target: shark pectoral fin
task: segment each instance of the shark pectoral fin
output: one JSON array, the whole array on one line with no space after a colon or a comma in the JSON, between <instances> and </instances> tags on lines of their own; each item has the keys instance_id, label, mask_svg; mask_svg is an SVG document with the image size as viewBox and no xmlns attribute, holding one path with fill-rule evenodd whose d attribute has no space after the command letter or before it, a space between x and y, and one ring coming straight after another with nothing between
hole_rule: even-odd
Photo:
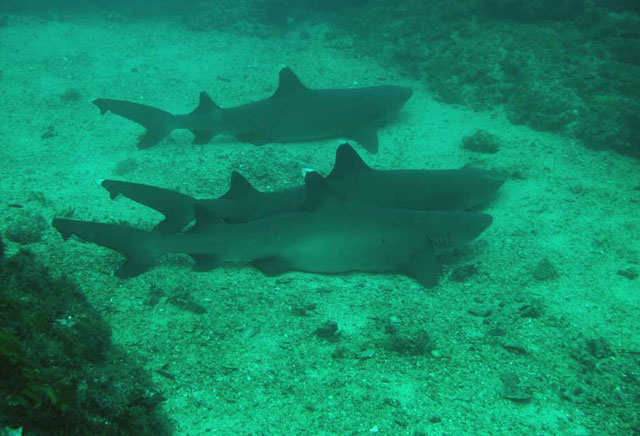
<instances>
[{"instance_id":1,"label":"shark pectoral fin","mask_svg":"<svg viewBox=\"0 0 640 436\"><path fill-rule=\"evenodd\" d=\"M260 146L265 145L268 141L264 138L257 134L251 133L247 133L245 134L240 134L236 135L236 137L240 142L249 143L255 146Z\"/></svg>"},{"instance_id":2,"label":"shark pectoral fin","mask_svg":"<svg viewBox=\"0 0 640 436\"><path fill-rule=\"evenodd\" d=\"M424 286L428 288L434 287L438 284L440 273L440 266L435 256L435 254L432 249L427 249L415 254L409 262L407 266L407 275L415 279Z\"/></svg>"},{"instance_id":3,"label":"shark pectoral fin","mask_svg":"<svg viewBox=\"0 0 640 436\"><path fill-rule=\"evenodd\" d=\"M264 274L268 276L276 276L293 270L293 269L290 263L280 258L276 257L268 257L270 258L257 259L252 261L251 263L254 267L258 269Z\"/></svg>"},{"instance_id":4,"label":"shark pectoral fin","mask_svg":"<svg viewBox=\"0 0 640 436\"><path fill-rule=\"evenodd\" d=\"M137 146L140 149L144 149L149 148L157 144L169 133L170 129L168 128L163 130L157 129L159 130L148 130L142 135L139 138Z\"/></svg>"},{"instance_id":5,"label":"shark pectoral fin","mask_svg":"<svg viewBox=\"0 0 640 436\"><path fill-rule=\"evenodd\" d=\"M153 228L152 232L169 234L173 233L177 233L181 231L190 221L181 217L167 217Z\"/></svg>"},{"instance_id":6,"label":"shark pectoral fin","mask_svg":"<svg viewBox=\"0 0 640 436\"><path fill-rule=\"evenodd\" d=\"M347 137L357 142L361 145L368 151L373 154L377 153L378 149L378 137L375 128L370 126L359 129L355 132L351 132Z\"/></svg>"},{"instance_id":7,"label":"shark pectoral fin","mask_svg":"<svg viewBox=\"0 0 640 436\"><path fill-rule=\"evenodd\" d=\"M202 272L203 271L208 271L213 269L217 267L220 263L219 258L214 255L196 255L194 254L190 256L195 260L194 270Z\"/></svg>"},{"instance_id":8,"label":"shark pectoral fin","mask_svg":"<svg viewBox=\"0 0 640 436\"><path fill-rule=\"evenodd\" d=\"M146 256L131 256L126 258L125 262L114 272L116 277L125 279L135 277L145 272L154 265L154 258Z\"/></svg>"},{"instance_id":9,"label":"shark pectoral fin","mask_svg":"<svg viewBox=\"0 0 640 436\"><path fill-rule=\"evenodd\" d=\"M209 131L195 130L190 131L194 134L194 137L192 141L192 144L197 145L202 145L206 144L215 136L215 132Z\"/></svg>"}]
</instances>

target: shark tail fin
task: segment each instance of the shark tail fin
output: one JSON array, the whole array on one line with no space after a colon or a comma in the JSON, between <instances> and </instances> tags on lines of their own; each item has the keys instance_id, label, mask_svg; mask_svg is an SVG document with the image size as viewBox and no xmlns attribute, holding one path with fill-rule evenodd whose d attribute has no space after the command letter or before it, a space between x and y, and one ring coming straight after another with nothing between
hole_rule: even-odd
<instances>
[{"instance_id":1,"label":"shark tail fin","mask_svg":"<svg viewBox=\"0 0 640 436\"><path fill-rule=\"evenodd\" d=\"M149 106L137 103L119 100L107 99L97 99L92 102L100 109L101 115L109 111L139 124L146 128L146 133L139 139L138 148L148 148L155 145L177 127L174 115L163 110Z\"/></svg>"},{"instance_id":2,"label":"shark tail fin","mask_svg":"<svg viewBox=\"0 0 640 436\"><path fill-rule=\"evenodd\" d=\"M137 276L153 266L158 253L150 249L152 234L148 232L130 227L111 224L63 219L55 218L52 223L66 241L70 236L75 236L83 240L117 251L125 256L126 260L115 272L116 277L128 278Z\"/></svg>"},{"instance_id":3,"label":"shark tail fin","mask_svg":"<svg viewBox=\"0 0 640 436\"><path fill-rule=\"evenodd\" d=\"M197 199L173 190L142 184L114 180L106 179L101 182L101 186L108 190L112 199L122 195L136 202L156 210L165 216L165 220L158 224L153 231L164 233L177 233L194 219L193 206Z\"/></svg>"}]
</instances>

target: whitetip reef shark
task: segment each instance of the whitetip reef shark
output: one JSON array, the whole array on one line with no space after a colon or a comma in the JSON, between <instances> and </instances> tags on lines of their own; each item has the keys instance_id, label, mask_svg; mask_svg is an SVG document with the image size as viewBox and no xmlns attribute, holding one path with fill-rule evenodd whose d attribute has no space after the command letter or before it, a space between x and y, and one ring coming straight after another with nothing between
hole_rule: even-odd
<instances>
[{"instance_id":1,"label":"whitetip reef shark","mask_svg":"<svg viewBox=\"0 0 640 436\"><path fill-rule=\"evenodd\" d=\"M188 232L172 234L146 231L119 225L54 218L53 224L65 240L72 236L118 251L125 256L126 261L116 272L116 276L124 278L136 276L151 267L159 255L166 253L185 253L195 259L195 270L210 270L221 263L232 262L249 263L268 275L277 275L291 271L300 271L325 274L338 274L351 272L400 273L413 278L426 287L433 287L439 282L440 266L436 257L441 252L464 245L479 236L492 223L492 217L483 213L452 211L423 211L377 208L345 204L331 194L331 189L319 174L313 172L306 175L307 199L313 210L288 213L236 224L226 224L210 214L203 205L194 204L196 223Z\"/></svg>"},{"instance_id":2,"label":"whitetip reef shark","mask_svg":"<svg viewBox=\"0 0 640 436\"><path fill-rule=\"evenodd\" d=\"M193 144L208 143L216 134L225 133L234 135L239 141L259 145L274 142L288 142L309 141L334 138L347 138L357 142L370 152L375 153L379 149L376 128L379 124L392 118L412 95L411 88L400 86L377 86L348 89L311 89L302 84L290 68L280 70L278 88L271 97L242 105L228 108L219 107L206 93L201 92L199 106L189 114L176 115L150 106L127 101L101 98L93 101L103 114L108 111L140 124L147 129L138 144L139 149L153 146L175 129L189 129L194 135Z\"/></svg>"},{"instance_id":3,"label":"whitetip reef shark","mask_svg":"<svg viewBox=\"0 0 640 436\"><path fill-rule=\"evenodd\" d=\"M369 167L349 144L345 143L337 148L334 168L325 180L335 195L345 202L371 207L417 210L471 210L489 201L505 181L495 173L490 171L467 168L448 170L377 170ZM230 189L219 198L201 200L172 190L141 184L107 179L100 183L109 192L112 199L121 195L159 211L166 217L154 230L169 233L179 231L195 219L193 204L197 203L226 223L238 223L280 214L301 211L305 202L307 188L303 185L272 192L262 192L253 187L240 173L232 171Z\"/></svg>"}]
</instances>

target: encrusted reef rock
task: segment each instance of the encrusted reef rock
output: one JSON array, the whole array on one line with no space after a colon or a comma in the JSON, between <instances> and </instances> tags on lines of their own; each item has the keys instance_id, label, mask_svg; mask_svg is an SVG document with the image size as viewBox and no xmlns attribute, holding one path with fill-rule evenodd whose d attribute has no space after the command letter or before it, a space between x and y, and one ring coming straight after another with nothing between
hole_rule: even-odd
<instances>
[{"instance_id":1,"label":"encrusted reef rock","mask_svg":"<svg viewBox=\"0 0 640 436\"><path fill-rule=\"evenodd\" d=\"M0 259L0 399L0 427L21 428L24 435L169 435L172 429L158 404L164 399L150 381L150 377L121 351L111 345L111 330L100 315L86 300L80 288L65 278L52 278L46 268L41 265L29 251L23 250L9 259Z\"/></svg>"}]
</instances>

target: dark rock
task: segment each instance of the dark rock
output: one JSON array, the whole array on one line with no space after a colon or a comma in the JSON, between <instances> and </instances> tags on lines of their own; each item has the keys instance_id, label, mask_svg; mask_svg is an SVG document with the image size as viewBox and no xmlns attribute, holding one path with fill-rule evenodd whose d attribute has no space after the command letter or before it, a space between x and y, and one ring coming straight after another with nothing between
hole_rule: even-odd
<instances>
[{"instance_id":1,"label":"dark rock","mask_svg":"<svg viewBox=\"0 0 640 436\"><path fill-rule=\"evenodd\" d=\"M496 337L505 336L508 332L504 329L499 327L494 327L496 328L489 329L486 333L487 336L492 337Z\"/></svg>"},{"instance_id":2,"label":"dark rock","mask_svg":"<svg viewBox=\"0 0 640 436\"><path fill-rule=\"evenodd\" d=\"M549 21L563 21L570 20L578 16L584 9L586 1L582 0L533 0L529 1L515 0L481 0L479 12L484 15L492 18L530 22Z\"/></svg>"},{"instance_id":3,"label":"dark rock","mask_svg":"<svg viewBox=\"0 0 640 436\"><path fill-rule=\"evenodd\" d=\"M636 0L596 0L595 4L603 7L611 11L631 11L640 12L640 3Z\"/></svg>"},{"instance_id":4,"label":"dark rock","mask_svg":"<svg viewBox=\"0 0 640 436\"><path fill-rule=\"evenodd\" d=\"M581 385L575 385L573 386L565 387L561 390L560 395L563 400L569 401L576 404L582 404L585 400L585 388Z\"/></svg>"},{"instance_id":5,"label":"dark rock","mask_svg":"<svg viewBox=\"0 0 640 436\"><path fill-rule=\"evenodd\" d=\"M165 294L163 290L156 285L152 284L146 297L143 304L152 307L159 303L161 299Z\"/></svg>"},{"instance_id":6,"label":"dark rock","mask_svg":"<svg viewBox=\"0 0 640 436\"><path fill-rule=\"evenodd\" d=\"M519 344L515 343L505 343L501 344L502 348L511 353L519 355L526 355L527 351L525 347Z\"/></svg>"},{"instance_id":7,"label":"dark rock","mask_svg":"<svg viewBox=\"0 0 640 436\"><path fill-rule=\"evenodd\" d=\"M519 313L522 318L528 318L532 319L539 318L543 311L541 304L525 304L518 309Z\"/></svg>"},{"instance_id":8,"label":"dark rock","mask_svg":"<svg viewBox=\"0 0 640 436\"><path fill-rule=\"evenodd\" d=\"M492 310L489 308L483 308L479 307L477 308L472 308L468 310L468 313L474 316L483 318L487 318L492 315Z\"/></svg>"},{"instance_id":9,"label":"dark rock","mask_svg":"<svg viewBox=\"0 0 640 436\"><path fill-rule=\"evenodd\" d=\"M114 435L130 434L159 436L171 434L169 421L156 406L163 398L154 387L148 375L120 350L111 346L111 332L108 325L96 309L89 304L80 288L66 278L52 278L47 269L38 263L31 252L22 250L3 263L0 275L0 380L2 427L23 428L25 434L63 434L72 436L89 434Z\"/></svg>"},{"instance_id":10,"label":"dark rock","mask_svg":"<svg viewBox=\"0 0 640 436\"><path fill-rule=\"evenodd\" d=\"M640 103L637 99L624 96L608 95L604 96L595 96L589 103L575 129L575 134L588 147L594 149L611 149L633 157L640 158L640 143L638 139L640 135Z\"/></svg>"},{"instance_id":11,"label":"dark rock","mask_svg":"<svg viewBox=\"0 0 640 436\"><path fill-rule=\"evenodd\" d=\"M637 278L639 274L637 270L633 267L629 267L629 268L622 269L617 272L617 274L627 278L630 280L633 280Z\"/></svg>"},{"instance_id":12,"label":"dark rock","mask_svg":"<svg viewBox=\"0 0 640 436\"><path fill-rule=\"evenodd\" d=\"M64 102L76 102L82 99L82 97L80 93L77 89L73 88L67 88L64 92L64 93L60 95L61 100Z\"/></svg>"},{"instance_id":13,"label":"dark rock","mask_svg":"<svg viewBox=\"0 0 640 436\"><path fill-rule=\"evenodd\" d=\"M577 115L578 100L571 90L565 89L552 89L542 86L525 86L520 88L510 96L509 100L505 107L508 119L515 124L526 124L540 131L558 131L576 119Z\"/></svg>"},{"instance_id":14,"label":"dark rock","mask_svg":"<svg viewBox=\"0 0 640 436\"><path fill-rule=\"evenodd\" d=\"M335 359L343 359L347 357L351 354L349 350L346 347L342 346L336 346L332 354L332 358Z\"/></svg>"},{"instance_id":15,"label":"dark rock","mask_svg":"<svg viewBox=\"0 0 640 436\"><path fill-rule=\"evenodd\" d=\"M398 333L391 335L389 340L388 347L390 350L406 356L414 356L427 354L436 349L435 341L431 338L427 331L423 330L420 330L410 335Z\"/></svg>"},{"instance_id":16,"label":"dark rock","mask_svg":"<svg viewBox=\"0 0 640 436\"><path fill-rule=\"evenodd\" d=\"M383 325L384 332L387 334L394 334L398 333L400 326L400 320L395 317L391 317L389 318L384 320Z\"/></svg>"},{"instance_id":17,"label":"dark rock","mask_svg":"<svg viewBox=\"0 0 640 436\"><path fill-rule=\"evenodd\" d=\"M611 347L607 340L600 336L599 338L587 340L585 345L587 350L590 355L598 359L602 359L610 357L614 355Z\"/></svg>"},{"instance_id":18,"label":"dark rock","mask_svg":"<svg viewBox=\"0 0 640 436\"><path fill-rule=\"evenodd\" d=\"M341 334L338 329L338 324L333 321L326 321L317 328L314 333L318 337L324 339L330 342L336 342L339 338Z\"/></svg>"},{"instance_id":19,"label":"dark rock","mask_svg":"<svg viewBox=\"0 0 640 436\"><path fill-rule=\"evenodd\" d=\"M592 34L597 34L602 33L604 29L608 28L612 20L607 9L600 7L592 7L585 10L576 21L576 26L583 31Z\"/></svg>"},{"instance_id":20,"label":"dark rock","mask_svg":"<svg viewBox=\"0 0 640 436\"><path fill-rule=\"evenodd\" d=\"M43 216L36 212L23 209L21 209L12 222L8 226L6 229L5 234L8 240L21 244L35 243L41 241L45 230L47 227L47 222Z\"/></svg>"},{"instance_id":21,"label":"dark rock","mask_svg":"<svg viewBox=\"0 0 640 436\"><path fill-rule=\"evenodd\" d=\"M640 66L640 39L632 38L622 38L617 37L613 38L610 38L606 43L610 53L618 61L638 66Z\"/></svg>"},{"instance_id":22,"label":"dark rock","mask_svg":"<svg viewBox=\"0 0 640 436\"><path fill-rule=\"evenodd\" d=\"M484 130L478 130L474 133L462 139L462 147L466 149L474 152L492 154L498 152L501 146L501 140L496 136Z\"/></svg>"},{"instance_id":23,"label":"dark rock","mask_svg":"<svg viewBox=\"0 0 640 436\"><path fill-rule=\"evenodd\" d=\"M533 272L533 276L535 280L542 281L546 281L558 279L559 275L554 265L547 259L543 259L538 263Z\"/></svg>"},{"instance_id":24,"label":"dark rock","mask_svg":"<svg viewBox=\"0 0 640 436\"><path fill-rule=\"evenodd\" d=\"M179 287L174 290L174 294L167 299L167 303L168 303L185 311L196 314L203 314L207 312L206 308L194 301L189 291L181 287Z\"/></svg>"},{"instance_id":25,"label":"dark rock","mask_svg":"<svg viewBox=\"0 0 640 436\"><path fill-rule=\"evenodd\" d=\"M311 312L315 311L316 307L316 303L300 303L302 304L297 304L292 306L291 310L293 315L296 316L306 316Z\"/></svg>"},{"instance_id":26,"label":"dark rock","mask_svg":"<svg viewBox=\"0 0 640 436\"><path fill-rule=\"evenodd\" d=\"M479 270L475 264L468 264L454 268L451 274L450 279L457 282L465 282L469 278L477 274Z\"/></svg>"},{"instance_id":27,"label":"dark rock","mask_svg":"<svg viewBox=\"0 0 640 436\"><path fill-rule=\"evenodd\" d=\"M500 378L503 384L503 397L515 403L528 403L532 400L533 392L532 388L522 383L518 375L510 370L501 374Z\"/></svg>"},{"instance_id":28,"label":"dark rock","mask_svg":"<svg viewBox=\"0 0 640 436\"><path fill-rule=\"evenodd\" d=\"M50 139L57 136L57 132L55 130L55 126L51 125L49 125L42 134L41 137L42 140Z\"/></svg>"},{"instance_id":29,"label":"dark rock","mask_svg":"<svg viewBox=\"0 0 640 436\"><path fill-rule=\"evenodd\" d=\"M139 165L137 161L131 158L127 158L117 163L114 169L114 173L119 176L125 175L135 171Z\"/></svg>"}]
</instances>

